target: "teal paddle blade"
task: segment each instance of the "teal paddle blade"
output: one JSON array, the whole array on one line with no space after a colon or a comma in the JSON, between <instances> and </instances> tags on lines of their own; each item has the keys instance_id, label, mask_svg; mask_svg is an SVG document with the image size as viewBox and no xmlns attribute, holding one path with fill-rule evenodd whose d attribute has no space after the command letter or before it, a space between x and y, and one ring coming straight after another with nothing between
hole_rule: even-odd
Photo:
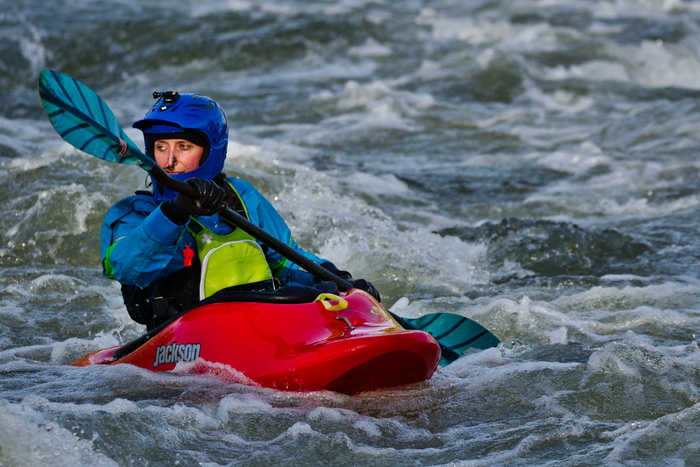
<instances>
[{"instance_id":1,"label":"teal paddle blade","mask_svg":"<svg viewBox=\"0 0 700 467\"><path fill-rule=\"evenodd\" d=\"M439 365L443 366L452 362L470 348L482 350L497 346L500 342L498 338L485 328L471 319L453 313L434 313L413 319L403 318L417 328L428 332L443 346L456 352L444 352Z\"/></svg>"},{"instance_id":2,"label":"teal paddle blade","mask_svg":"<svg viewBox=\"0 0 700 467\"><path fill-rule=\"evenodd\" d=\"M42 103L52 125L63 139L78 149L103 160L125 164L135 164L149 171L156 163L144 154L124 132L117 119L107 105L92 89L68 76L52 70L43 70L39 76L39 93Z\"/></svg>"}]
</instances>

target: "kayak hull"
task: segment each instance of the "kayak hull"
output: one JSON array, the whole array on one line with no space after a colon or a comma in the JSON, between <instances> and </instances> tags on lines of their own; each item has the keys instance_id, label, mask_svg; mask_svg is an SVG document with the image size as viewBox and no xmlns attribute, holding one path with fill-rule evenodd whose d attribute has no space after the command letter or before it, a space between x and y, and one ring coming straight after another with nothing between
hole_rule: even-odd
<instances>
[{"instance_id":1,"label":"kayak hull","mask_svg":"<svg viewBox=\"0 0 700 467\"><path fill-rule=\"evenodd\" d=\"M187 373L218 373L223 365L261 386L288 391L328 390L350 394L417 383L429 379L437 368L441 352L436 340L426 332L405 330L394 321L384 308L365 292L356 289L337 295L321 294L314 302L291 304L244 302L211 303L191 310L175 319L137 349L118 359L113 357L119 346L96 351L77 360L73 366L129 364L154 371L172 371L176 366Z\"/></svg>"}]
</instances>

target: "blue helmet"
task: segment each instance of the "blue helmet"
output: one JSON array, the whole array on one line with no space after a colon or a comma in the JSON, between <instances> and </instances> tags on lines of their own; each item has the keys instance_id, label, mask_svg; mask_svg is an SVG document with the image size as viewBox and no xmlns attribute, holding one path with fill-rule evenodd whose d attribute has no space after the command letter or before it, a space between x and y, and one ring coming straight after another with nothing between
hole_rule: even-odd
<instances>
[{"instance_id":1,"label":"blue helmet","mask_svg":"<svg viewBox=\"0 0 700 467\"><path fill-rule=\"evenodd\" d=\"M144 132L146 154L153 158L153 143L157 140L177 135L205 148L199 167L184 173L171 175L171 177L182 181L194 177L212 179L222 171L226 157L228 141L228 123L225 113L215 101L205 96L197 94L181 94L169 91L163 93L155 92L154 97L158 100L144 118L135 122L132 126ZM159 201L176 198L177 193L162 186L152 179L155 199Z\"/></svg>"}]
</instances>

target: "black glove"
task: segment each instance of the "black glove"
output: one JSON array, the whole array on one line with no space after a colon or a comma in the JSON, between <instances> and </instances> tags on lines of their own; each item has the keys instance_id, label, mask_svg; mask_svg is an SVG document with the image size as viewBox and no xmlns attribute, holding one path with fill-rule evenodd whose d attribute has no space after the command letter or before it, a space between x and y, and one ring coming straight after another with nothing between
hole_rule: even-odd
<instances>
[{"instance_id":1,"label":"black glove","mask_svg":"<svg viewBox=\"0 0 700 467\"><path fill-rule=\"evenodd\" d=\"M381 302L381 297L377 289L373 285L372 283L364 279L358 279L354 280L351 280L353 287L363 290L367 292L379 302Z\"/></svg>"},{"instance_id":2,"label":"black glove","mask_svg":"<svg viewBox=\"0 0 700 467\"><path fill-rule=\"evenodd\" d=\"M347 271L342 271L337 268L333 263L327 262L323 262L325 263L320 263L320 266L326 269L335 275L349 282L352 282L352 278L351 274Z\"/></svg>"},{"instance_id":3,"label":"black glove","mask_svg":"<svg viewBox=\"0 0 700 467\"><path fill-rule=\"evenodd\" d=\"M381 297L379 293L375 287L368 281L364 279L353 279L350 273L346 271L342 271L337 268L334 264L327 262L319 264L323 267L336 275L341 278L349 282L356 288L363 290L367 292L371 295L379 302L381 302Z\"/></svg>"},{"instance_id":4,"label":"black glove","mask_svg":"<svg viewBox=\"0 0 700 467\"><path fill-rule=\"evenodd\" d=\"M224 201L225 194L225 190L211 180L195 177L185 181L196 190L198 194L194 198L181 193L174 199L165 202L161 205L162 213L173 222L179 225L184 225L191 216L210 216L219 212L227 207Z\"/></svg>"}]
</instances>

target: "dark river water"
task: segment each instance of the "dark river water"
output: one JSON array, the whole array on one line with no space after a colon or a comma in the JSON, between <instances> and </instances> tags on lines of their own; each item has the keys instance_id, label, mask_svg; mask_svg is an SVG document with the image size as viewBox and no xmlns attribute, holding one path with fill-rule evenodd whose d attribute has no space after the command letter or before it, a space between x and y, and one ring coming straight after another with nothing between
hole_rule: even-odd
<instances>
[{"instance_id":1,"label":"dark river water","mask_svg":"<svg viewBox=\"0 0 700 467\"><path fill-rule=\"evenodd\" d=\"M700 465L700 353L696 335L700 326L700 0L339 0L184 0L179 2L123 0L0 0L0 210L4 227L0 233L0 466L231 465L445 466L595 466ZM229 114L232 141L225 172L252 181L284 215L300 244L375 284L393 312L410 318L437 311L457 313L477 320L504 341L500 347L466 355L423 384L349 397L330 392L290 393L252 387L229 380L150 372L129 366L78 368L68 365L85 353L127 341L145 331L124 310L118 284L101 276L98 229L109 205L143 187L146 174L137 167L108 163L75 150L56 135L37 98L36 75L45 68L61 71L87 84L104 98L134 141L142 140L131 126L152 104L152 91L198 92L216 99Z\"/></svg>"}]
</instances>

